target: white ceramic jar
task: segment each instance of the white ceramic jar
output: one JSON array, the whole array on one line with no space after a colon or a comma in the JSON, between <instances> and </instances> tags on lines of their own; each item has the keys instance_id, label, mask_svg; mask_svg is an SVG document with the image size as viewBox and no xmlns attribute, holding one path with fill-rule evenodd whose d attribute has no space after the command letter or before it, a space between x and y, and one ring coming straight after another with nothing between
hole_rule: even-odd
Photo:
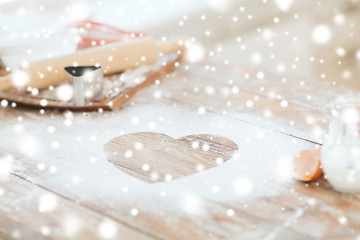
<instances>
[{"instance_id":1,"label":"white ceramic jar","mask_svg":"<svg viewBox=\"0 0 360 240\"><path fill-rule=\"evenodd\" d=\"M324 172L328 180L335 190L342 192L355 193L360 192L360 128L360 99L343 97L338 99L332 104L331 111L333 115L333 119L329 127L329 133L324 142L322 149L322 155L321 160Z\"/></svg>"}]
</instances>

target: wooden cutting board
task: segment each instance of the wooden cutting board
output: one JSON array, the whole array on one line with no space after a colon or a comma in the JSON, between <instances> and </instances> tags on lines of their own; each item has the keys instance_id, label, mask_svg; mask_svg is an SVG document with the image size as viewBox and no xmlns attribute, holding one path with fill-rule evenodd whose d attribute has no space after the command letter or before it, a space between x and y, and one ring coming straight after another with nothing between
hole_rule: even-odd
<instances>
[{"instance_id":1,"label":"wooden cutting board","mask_svg":"<svg viewBox=\"0 0 360 240\"><path fill-rule=\"evenodd\" d=\"M122 73L112 75L104 78L104 85L102 93L93 100L85 102L85 106L75 106L71 100L67 101L58 100L56 90L62 85L42 90L35 94L27 89L9 89L0 91L0 99L5 99L16 104L45 109L65 109L79 111L92 111L101 109L106 110L114 110L129 99L136 93L143 88L154 83L158 79L171 72L175 69L175 63L180 62L180 55L176 53L172 53L164 56L157 62L149 66L143 66L136 69L131 69ZM0 76L9 73L5 71L1 71L1 61L0 63Z\"/></svg>"},{"instance_id":2,"label":"wooden cutting board","mask_svg":"<svg viewBox=\"0 0 360 240\"><path fill-rule=\"evenodd\" d=\"M234 142L227 138L220 136L207 134L191 135L175 139L163 134L150 132L142 132L124 135L114 138L104 145L104 153L108 160L122 171L139 179L149 183L168 181L201 172L219 165L230 159L237 152L238 147Z\"/></svg>"}]
</instances>

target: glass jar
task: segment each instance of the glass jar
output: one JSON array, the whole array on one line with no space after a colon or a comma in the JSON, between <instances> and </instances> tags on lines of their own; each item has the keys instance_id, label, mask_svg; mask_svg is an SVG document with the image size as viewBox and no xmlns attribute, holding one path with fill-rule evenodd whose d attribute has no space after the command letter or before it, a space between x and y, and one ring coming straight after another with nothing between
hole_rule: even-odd
<instances>
[{"instance_id":1,"label":"glass jar","mask_svg":"<svg viewBox=\"0 0 360 240\"><path fill-rule=\"evenodd\" d=\"M321 160L324 172L328 180L335 190L342 192L346 192L353 193L360 192L360 139L359 135L360 113L360 99L355 98L341 97L334 102L331 107L331 111L333 118L329 126L329 132L324 142L322 149L322 155Z\"/></svg>"}]
</instances>

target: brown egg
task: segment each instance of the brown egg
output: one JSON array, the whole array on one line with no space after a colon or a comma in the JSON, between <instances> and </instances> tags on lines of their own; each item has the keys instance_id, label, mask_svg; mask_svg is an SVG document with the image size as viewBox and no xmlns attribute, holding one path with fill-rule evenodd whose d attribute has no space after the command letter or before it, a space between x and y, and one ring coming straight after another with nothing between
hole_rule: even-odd
<instances>
[{"instance_id":1,"label":"brown egg","mask_svg":"<svg viewBox=\"0 0 360 240\"><path fill-rule=\"evenodd\" d=\"M308 150L304 150L299 153L294 159L293 161L293 165L294 177L299 180L302 181L306 181L306 182L314 180L320 177L323 173L321 163L321 149L319 148L314 148L316 149Z\"/></svg>"}]
</instances>

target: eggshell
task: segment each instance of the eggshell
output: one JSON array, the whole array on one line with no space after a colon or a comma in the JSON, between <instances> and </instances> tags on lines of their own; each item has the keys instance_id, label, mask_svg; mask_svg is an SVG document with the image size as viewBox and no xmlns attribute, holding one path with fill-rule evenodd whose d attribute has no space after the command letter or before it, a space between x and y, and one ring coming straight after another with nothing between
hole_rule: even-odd
<instances>
[{"instance_id":1,"label":"eggshell","mask_svg":"<svg viewBox=\"0 0 360 240\"><path fill-rule=\"evenodd\" d=\"M308 150L304 150L299 153L294 159L293 161L293 165L294 177L299 180L301 181L305 181L306 182L314 180L320 177L323 173L321 163L321 149L319 148L314 148L316 149Z\"/></svg>"}]
</instances>

